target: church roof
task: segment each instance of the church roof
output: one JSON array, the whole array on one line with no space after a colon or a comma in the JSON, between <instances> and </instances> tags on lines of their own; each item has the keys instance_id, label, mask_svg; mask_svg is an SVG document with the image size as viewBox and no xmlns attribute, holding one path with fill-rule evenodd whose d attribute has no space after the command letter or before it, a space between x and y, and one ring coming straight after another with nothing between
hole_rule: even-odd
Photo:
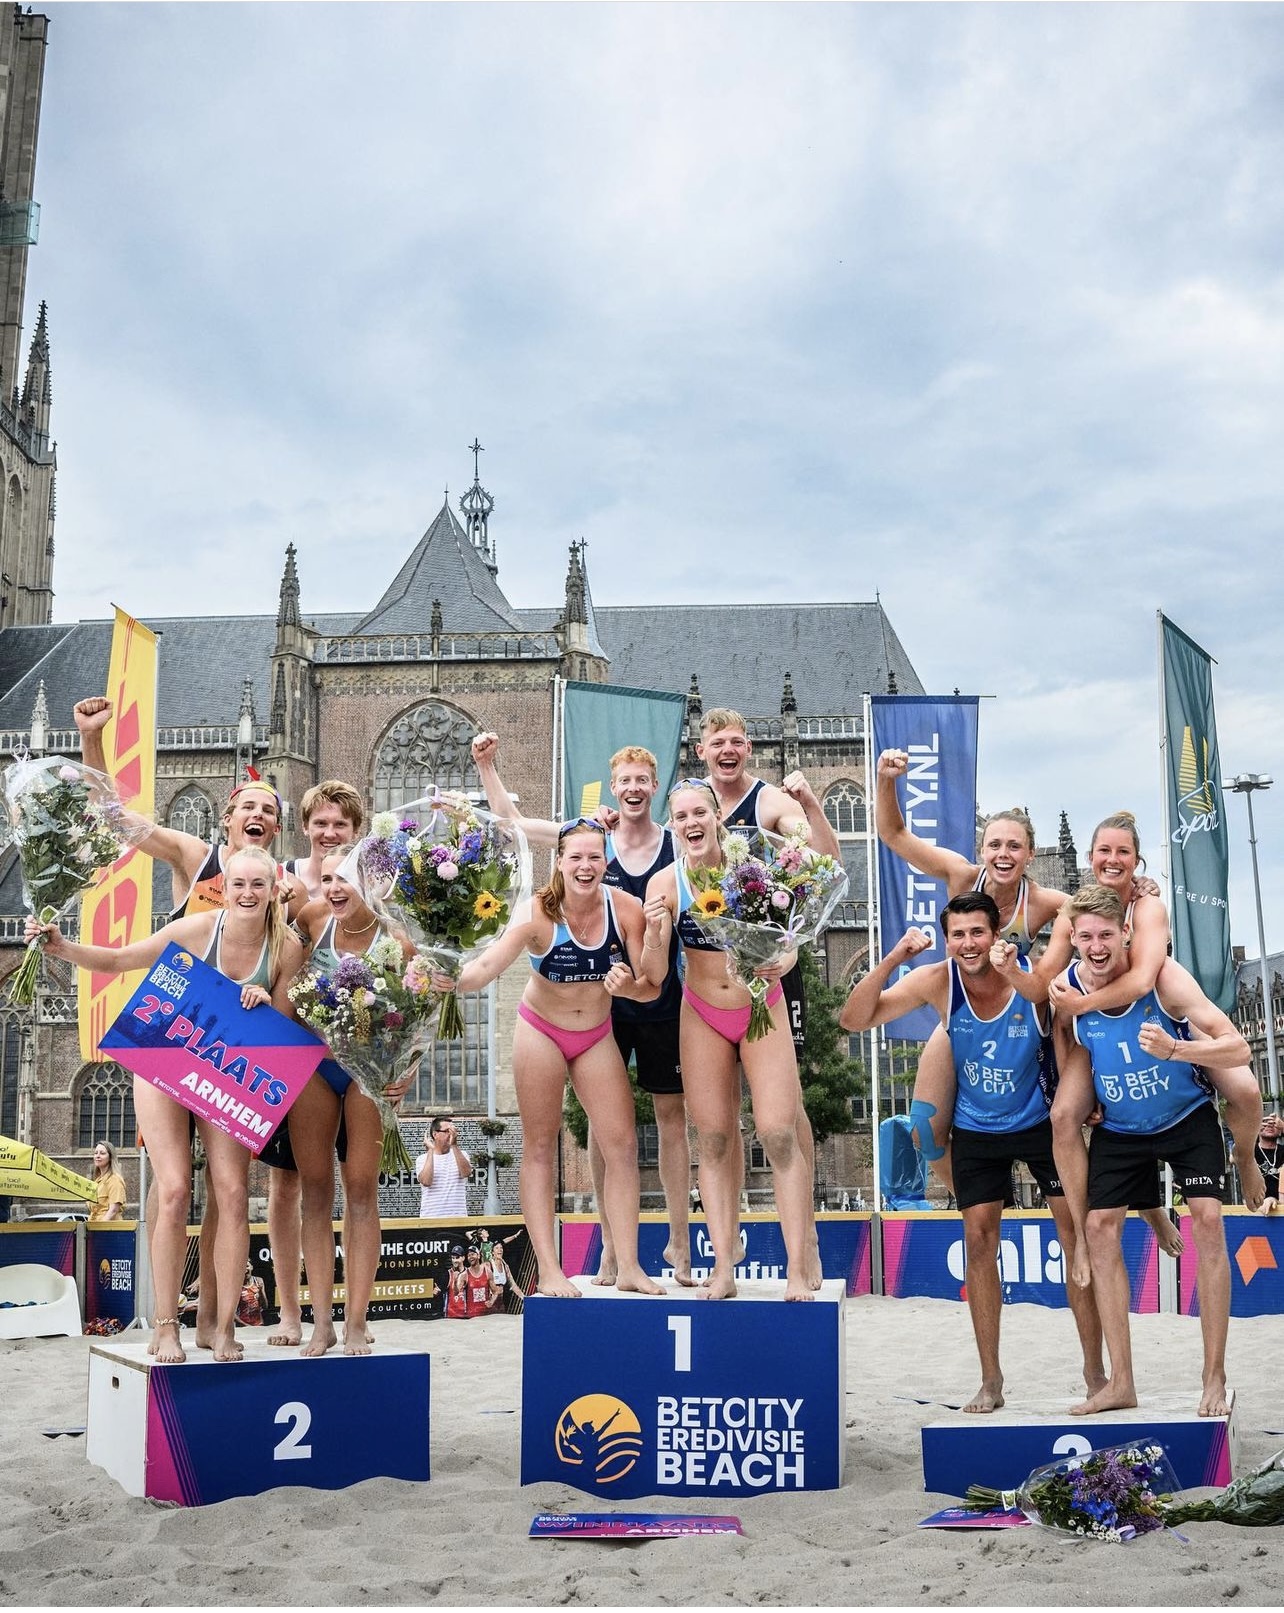
<instances>
[{"instance_id":1,"label":"church roof","mask_svg":"<svg viewBox=\"0 0 1284 1613\"><path fill-rule=\"evenodd\" d=\"M784 675L790 673L800 715L857 714L863 693L887 693L889 670L900 694L923 694L922 685L879 601L842 604L776 604L595 607L596 627L610 661L611 683L686 694L695 673L705 708L726 704L753 717L779 714Z\"/></svg>"},{"instance_id":2,"label":"church roof","mask_svg":"<svg viewBox=\"0 0 1284 1613\"><path fill-rule=\"evenodd\" d=\"M466 633L519 629L524 625L503 594L485 562L446 502L375 608L349 631L366 634L428 632L434 599L440 600L443 620L452 631Z\"/></svg>"}]
</instances>

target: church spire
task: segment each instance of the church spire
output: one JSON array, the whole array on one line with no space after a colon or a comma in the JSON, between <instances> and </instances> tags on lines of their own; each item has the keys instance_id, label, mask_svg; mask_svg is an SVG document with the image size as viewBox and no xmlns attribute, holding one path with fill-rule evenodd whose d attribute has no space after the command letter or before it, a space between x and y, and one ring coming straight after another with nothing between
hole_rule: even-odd
<instances>
[{"instance_id":1,"label":"church spire","mask_svg":"<svg viewBox=\"0 0 1284 1613\"><path fill-rule=\"evenodd\" d=\"M567 576L564 620L567 625L574 623L586 626L588 621L584 568L582 562L583 550L587 547L584 539L570 545L570 559Z\"/></svg>"},{"instance_id":2,"label":"church spire","mask_svg":"<svg viewBox=\"0 0 1284 1613\"><path fill-rule=\"evenodd\" d=\"M36 327L30 346L26 372L21 398L21 410L23 417L41 437L48 438L52 397L50 354L48 334L47 304L43 300L40 305Z\"/></svg>"},{"instance_id":3,"label":"church spire","mask_svg":"<svg viewBox=\"0 0 1284 1613\"><path fill-rule=\"evenodd\" d=\"M285 568L280 588L277 622L278 634L282 628L301 626L299 607L300 590L295 560L296 550L292 543L287 546Z\"/></svg>"},{"instance_id":4,"label":"church spire","mask_svg":"<svg viewBox=\"0 0 1284 1613\"><path fill-rule=\"evenodd\" d=\"M493 576L497 576L497 563L494 543L488 532L488 518L494 507L494 499L479 483L479 455L484 450L476 436L469 450L474 456L474 481L467 493L460 498L459 507L465 518L467 536Z\"/></svg>"}]
</instances>

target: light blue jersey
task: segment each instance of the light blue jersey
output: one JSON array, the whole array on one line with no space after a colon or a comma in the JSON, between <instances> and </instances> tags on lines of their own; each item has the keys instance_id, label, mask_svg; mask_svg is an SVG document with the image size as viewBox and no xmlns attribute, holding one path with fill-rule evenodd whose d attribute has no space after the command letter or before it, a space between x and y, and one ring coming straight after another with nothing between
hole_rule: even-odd
<instances>
[{"instance_id":1,"label":"light blue jersey","mask_svg":"<svg viewBox=\"0 0 1284 1613\"><path fill-rule=\"evenodd\" d=\"M1200 1067L1178 1060L1162 1060L1140 1049L1139 1030L1147 1022L1156 1023L1175 1040L1191 1041L1188 1021L1168 1014L1153 989L1125 1009L1113 1011L1091 1010L1074 1017L1075 1039L1090 1053L1095 1094L1102 1107L1104 1128L1115 1132L1151 1135L1170 1129L1211 1099L1212 1086ZM1075 964L1069 971L1071 982L1083 992Z\"/></svg>"},{"instance_id":2,"label":"light blue jersey","mask_svg":"<svg viewBox=\"0 0 1284 1613\"><path fill-rule=\"evenodd\" d=\"M1048 1118L1050 1102L1048 1082L1051 1065L1046 1026L1039 1009L1012 990L1003 1008L991 1019L982 1019L971 1007L957 963L949 958L950 1002L946 1027L953 1053L958 1086L953 1123L964 1130L1006 1134L1036 1126Z\"/></svg>"}]
</instances>

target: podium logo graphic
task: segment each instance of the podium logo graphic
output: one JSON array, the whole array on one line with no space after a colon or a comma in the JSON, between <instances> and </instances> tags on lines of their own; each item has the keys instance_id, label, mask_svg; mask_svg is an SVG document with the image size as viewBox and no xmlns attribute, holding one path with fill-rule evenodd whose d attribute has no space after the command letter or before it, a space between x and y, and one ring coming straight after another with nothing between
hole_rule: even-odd
<instances>
[{"instance_id":1,"label":"podium logo graphic","mask_svg":"<svg viewBox=\"0 0 1284 1613\"><path fill-rule=\"evenodd\" d=\"M632 1471L642 1453L643 1439L640 1422L632 1409L614 1395L588 1394L575 1399L560 1415L555 1432L555 1448L559 1459L568 1465L588 1467L596 1484L606 1485L616 1482Z\"/></svg>"},{"instance_id":2,"label":"podium logo graphic","mask_svg":"<svg viewBox=\"0 0 1284 1613\"><path fill-rule=\"evenodd\" d=\"M1257 1235L1244 1237L1235 1254L1235 1261L1243 1283L1247 1286L1259 1272L1277 1270L1277 1262L1268 1237Z\"/></svg>"},{"instance_id":3,"label":"podium logo graphic","mask_svg":"<svg viewBox=\"0 0 1284 1613\"><path fill-rule=\"evenodd\" d=\"M715 1249L705 1226L696 1229L696 1251L699 1258L705 1261L712 1262L715 1258ZM743 1225L739 1227L740 1262L747 1258L749 1237L747 1229Z\"/></svg>"}]
</instances>

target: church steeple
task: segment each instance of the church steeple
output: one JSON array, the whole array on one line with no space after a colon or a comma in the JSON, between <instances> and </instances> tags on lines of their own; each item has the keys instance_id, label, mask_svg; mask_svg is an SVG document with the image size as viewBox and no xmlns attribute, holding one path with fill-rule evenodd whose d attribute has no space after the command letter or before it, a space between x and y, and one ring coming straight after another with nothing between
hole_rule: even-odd
<instances>
[{"instance_id":1,"label":"church steeple","mask_svg":"<svg viewBox=\"0 0 1284 1613\"><path fill-rule=\"evenodd\" d=\"M479 483L479 454L484 450L476 436L469 450L474 456L474 483L467 493L460 498L459 507L465 518L467 536L494 578L497 574L497 563L494 543L488 532L488 518L494 507L494 499Z\"/></svg>"},{"instance_id":2,"label":"church steeple","mask_svg":"<svg viewBox=\"0 0 1284 1613\"><path fill-rule=\"evenodd\" d=\"M292 543L287 546L285 568L280 587L277 621L278 638L282 628L299 628L301 624L299 609L300 589L295 561L296 551Z\"/></svg>"},{"instance_id":3,"label":"church steeple","mask_svg":"<svg viewBox=\"0 0 1284 1613\"><path fill-rule=\"evenodd\" d=\"M585 545L582 539L577 543L572 543L569 550L570 556L566 585L564 621L569 626L574 623L586 626L588 621L584 570L582 562L582 553Z\"/></svg>"},{"instance_id":4,"label":"church steeple","mask_svg":"<svg viewBox=\"0 0 1284 1613\"><path fill-rule=\"evenodd\" d=\"M39 309L37 324L31 343L20 405L21 417L31 428L39 442L47 445L52 398L50 354L48 335L47 304L42 300Z\"/></svg>"}]
</instances>

